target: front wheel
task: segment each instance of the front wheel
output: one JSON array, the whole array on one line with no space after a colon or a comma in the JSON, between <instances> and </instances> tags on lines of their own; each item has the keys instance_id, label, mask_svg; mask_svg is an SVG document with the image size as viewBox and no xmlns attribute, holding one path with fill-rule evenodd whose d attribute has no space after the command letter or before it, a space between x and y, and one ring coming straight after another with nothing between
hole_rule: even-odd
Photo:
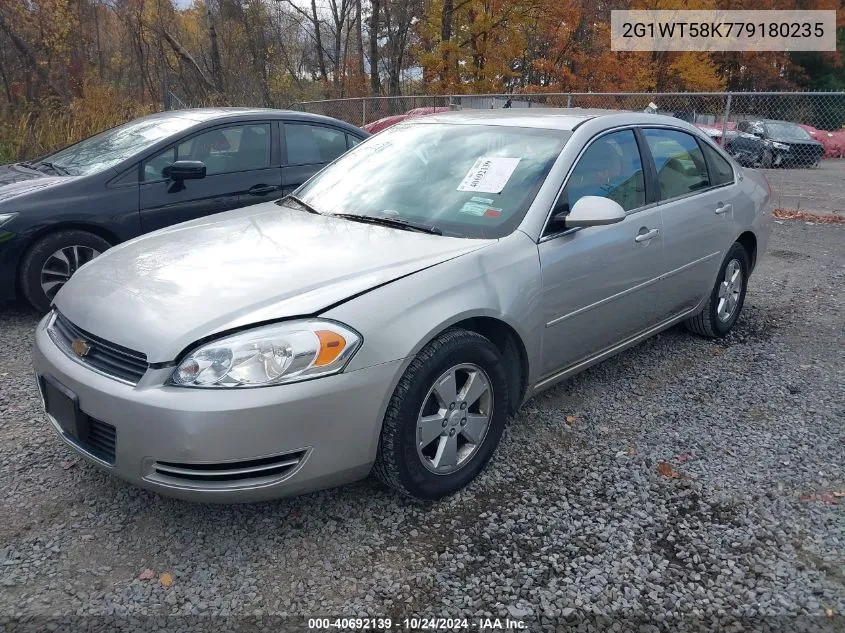
<instances>
[{"instance_id":1,"label":"front wheel","mask_svg":"<svg viewBox=\"0 0 845 633\"><path fill-rule=\"evenodd\" d=\"M508 381L499 350L486 338L474 332L451 328L426 345L411 363L396 387L385 416L374 471L383 482L407 496L423 499L437 499L457 491L475 478L492 456L503 432L509 409Z\"/></svg>"},{"instance_id":2,"label":"front wheel","mask_svg":"<svg viewBox=\"0 0 845 633\"><path fill-rule=\"evenodd\" d=\"M80 230L63 230L42 237L29 249L21 264L19 282L24 296L35 309L44 312L48 310L53 299L59 290L81 266L90 261L109 248L110 244L102 238L89 232Z\"/></svg>"},{"instance_id":3,"label":"front wheel","mask_svg":"<svg viewBox=\"0 0 845 633\"><path fill-rule=\"evenodd\" d=\"M736 322L743 307L750 267L748 256L742 244L734 243L729 250L720 268L714 287L702 312L684 322L687 329L697 334L710 338L721 338L728 334Z\"/></svg>"}]
</instances>

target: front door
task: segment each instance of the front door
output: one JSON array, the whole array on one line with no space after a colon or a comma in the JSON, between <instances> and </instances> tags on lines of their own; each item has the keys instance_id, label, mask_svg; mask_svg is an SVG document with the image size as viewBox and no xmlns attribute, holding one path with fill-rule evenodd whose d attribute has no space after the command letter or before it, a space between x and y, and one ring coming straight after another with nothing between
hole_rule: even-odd
<instances>
[{"instance_id":1,"label":"front door","mask_svg":"<svg viewBox=\"0 0 845 633\"><path fill-rule=\"evenodd\" d=\"M143 164L143 181L140 186L141 225L144 232L277 197L281 195L281 168L271 164L272 126L268 123L248 123L219 127L196 134L170 147ZM178 182L168 178L166 167L177 160L200 160L206 165L206 178Z\"/></svg>"},{"instance_id":2,"label":"front door","mask_svg":"<svg viewBox=\"0 0 845 633\"><path fill-rule=\"evenodd\" d=\"M539 245L539 252L543 289L543 375L549 376L630 338L657 323L659 311L659 282L665 267L663 255L663 224L660 209L647 203L646 181L640 151L634 134L630 129L604 134L591 142L576 164L556 204L554 215L567 212L580 196L595 195L612 198L626 210L627 217L617 224L570 230L549 226Z\"/></svg>"}]
</instances>

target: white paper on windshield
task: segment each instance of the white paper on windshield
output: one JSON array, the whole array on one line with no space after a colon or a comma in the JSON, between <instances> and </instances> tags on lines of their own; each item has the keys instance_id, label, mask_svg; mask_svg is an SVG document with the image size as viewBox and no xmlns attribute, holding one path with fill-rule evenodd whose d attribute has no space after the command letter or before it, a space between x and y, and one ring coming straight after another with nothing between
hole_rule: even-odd
<instances>
[{"instance_id":1,"label":"white paper on windshield","mask_svg":"<svg viewBox=\"0 0 845 633\"><path fill-rule=\"evenodd\" d=\"M500 193L505 186L518 165L520 159L516 158L492 156L484 156L477 159L458 187L457 191L465 191L487 193Z\"/></svg>"}]
</instances>

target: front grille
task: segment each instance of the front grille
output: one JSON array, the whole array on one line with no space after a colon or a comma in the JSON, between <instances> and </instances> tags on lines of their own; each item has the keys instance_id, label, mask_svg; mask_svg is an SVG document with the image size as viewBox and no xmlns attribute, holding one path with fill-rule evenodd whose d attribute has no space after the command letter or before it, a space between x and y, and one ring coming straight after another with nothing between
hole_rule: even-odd
<instances>
[{"instance_id":1,"label":"front grille","mask_svg":"<svg viewBox=\"0 0 845 633\"><path fill-rule=\"evenodd\" d=\"M307 450L302 450L269 457L233 462L203 463L185 463L157 461L152 464L151 473L148 478L167 483L177 483L184 486L200 488L238 487L265 484L280 480L292 473L306 457Z\"/></svg>"},{"instance_id":2,"label":"front grille","mask_svg":"<svg viewBox=\"0 0 845 633\"><path fill-rule=\"evenodd\" d=\"M88 433L87 437L84 441L80 441L80 445L87 451L106 462L113 464L115 460L116 430L114 426L88 416Z\"/></svg>"},{"instance_id":3,"label":"front grille","mask_svg":"<svg viewBox=\"0 0 845 633\"><path fill-rule=\"evenodd\" d=\"M148 367L147 359L145 354L138 352L104 340L79 328L57 311L50 328L54 340L67 355L82 363L90 366L103 374L125 381L134 385L141 379ZM87 342L91 348L85 356L79 356L73 351L72 344L75 339L81 339Z\"/></svg>"}]
</instances>

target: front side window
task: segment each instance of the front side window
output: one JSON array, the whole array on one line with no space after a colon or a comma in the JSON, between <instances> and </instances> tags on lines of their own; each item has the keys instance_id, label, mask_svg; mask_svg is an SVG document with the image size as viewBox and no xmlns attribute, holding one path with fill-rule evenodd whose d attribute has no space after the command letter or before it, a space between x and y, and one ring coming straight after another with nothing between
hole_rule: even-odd
<instances>
[{"instance_id":1,"label":"front side window","mask_svg":"<svg viewBox=\"0 0 845 633\"><path fill-rule=\"evenodd\" d=\"M288 160L288 164L293 165L317 164L330 162L347 151L346 133L334 128L306 124L290 123L285 123L284 128Z\"/></svg>"},{"instance_id":2,"label":"front side window","mask_svg":"<svg viewBox=\"0 0 845 633\"><path fill-rule=\"evenodd\" d=\"M598 196L608 198L618 203L628 212L645 204L645 182L641 158L634 134L630 129L604 135L592 142L578 160L557 202L553 215L558 218L569 213L578 199L584 196Z\"/></svg>"},{"instance_id":3,"label":"front side window","mask_svg":"<svg viewBox=\"0 0 845 633\"><path fill-rule=\"evenodd\" d=\"M660 191L660 199L665 200L694 193L710 186L708 171L702 152L695 138L691 135L680 131L664 129L644 129L643 133L654 160Z\"/></svg>"},{"instance_id":4,"label":"front side window","mask_svg":"<svg viewBox=\"0 0 845 633\"><path fill-rule=\"evenodd\" d=\"M416 122L392 127L358 145L314 177L296 192L296 196L320 212L328 214L350 214L396 219L437 227L446 235L471 238L498 238L511 233L519 224L571 133L567 131L495 126Z\"/></svg>"},{"instance_id":5,"label":"front side window","mask_svg":"<svg viewBox=\"0 0 845 633\"><path fill-rule=\"evenodd\" d=\"M194 136L173 147L169 148L146 162L144 168L144 179L148 181L166 179L166 168L178 160L194 160L203 162L206 166L206 175L211 176L219 174L252 170L269 167L271 152L271 133L269 124L248 124L214 129Z\"/></svg>"}]
</instances>

